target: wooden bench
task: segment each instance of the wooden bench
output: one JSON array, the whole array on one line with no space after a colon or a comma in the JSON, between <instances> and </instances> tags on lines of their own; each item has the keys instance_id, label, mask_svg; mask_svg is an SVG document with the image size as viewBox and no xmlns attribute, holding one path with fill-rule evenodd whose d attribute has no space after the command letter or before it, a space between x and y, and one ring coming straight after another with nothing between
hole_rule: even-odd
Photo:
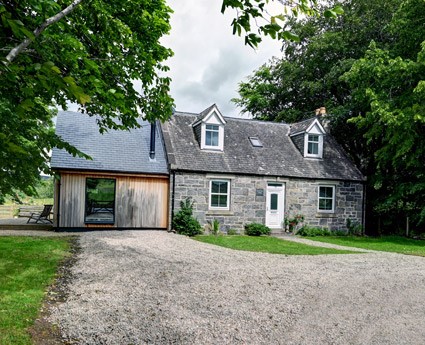
<instances>
[{"instance_id":1,"label":"wooden bench","mask_svg":"<svg viewBox=\"0 0 425 345\"><path fill-rule=\"evenodd\" d=\"M43 205L23 205L19 207L19 210L18 217L25 217L29 218L33 213L40 213L43 211L44 207Z\"/></svg>"}]
</instances>

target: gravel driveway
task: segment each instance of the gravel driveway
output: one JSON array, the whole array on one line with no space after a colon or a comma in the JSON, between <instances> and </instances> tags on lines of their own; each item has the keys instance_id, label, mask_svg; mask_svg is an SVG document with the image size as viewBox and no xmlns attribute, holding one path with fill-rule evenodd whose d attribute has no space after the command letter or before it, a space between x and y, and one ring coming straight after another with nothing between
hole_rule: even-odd
<instances>
[{"instance_id":1,"label":"gravel driveway","mask_svg":"<svg viewBox=\"0 0 425 345\"><path fill-rule=\"evenodd\" d=\"M340 255L302 256L288 256L235 251L198 242L182 236L162 232L124 231L87 233L80 236L82 252L73 270L75 276L70 288L69 300L52 311L51 321L59 325L64 336L81 344L398 344L425 344L425 258L385 253L371 253Z\"/></svg>"}]
</instances>

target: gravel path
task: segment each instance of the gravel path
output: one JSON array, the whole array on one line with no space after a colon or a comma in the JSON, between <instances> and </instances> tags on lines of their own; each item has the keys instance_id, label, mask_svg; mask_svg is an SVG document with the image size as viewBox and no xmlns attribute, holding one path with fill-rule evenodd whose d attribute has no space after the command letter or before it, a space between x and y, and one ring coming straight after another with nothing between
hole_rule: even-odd
<instances>
[{"instance_id":1,"label":"gravel path","mask_svg":"<svg viewBox=\"0 0 425 345\"><path fill-rule=\"evenodd\" d=\"M198 242L182 236L161 232L124 231L83 233L80 237L82 252L73 270L74 277L68 301L52 311L51 321L59 325L65 338L83 344L424 344L425 336L425 258L386 253L369 253L344 255L288 256L235 251Z\"/></svg>"}]
</instances>

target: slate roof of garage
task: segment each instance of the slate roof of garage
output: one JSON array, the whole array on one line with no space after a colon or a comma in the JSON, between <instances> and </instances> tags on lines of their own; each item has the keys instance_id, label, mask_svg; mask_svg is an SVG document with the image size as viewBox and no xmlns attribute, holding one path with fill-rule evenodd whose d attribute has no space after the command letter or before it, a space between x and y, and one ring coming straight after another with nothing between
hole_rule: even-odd
<instances>
[{"instance_id":1,"label":"slate roof of garage","mask_svg":"<svg viewBox=\"0 0 425 345\"><path fill-rule=\"evenodd\" d=\"M201 150L192 126L199 114L176 112L168 122L162 124L163 135L171 170L179 170L201 172L250 174L289 177L359 181L365 178L347 156L342 149L330 135L325 135L323 159L304 158L289 136L291 126L287 124L232 118L226 117L224 145L224 152L214 152ZM264 147L253 147L248 138L253 136L259 138ZM300 127L305 127L303 123Z\"/></svg>"},{"instance_id":2,"label":"slate roof of garage","mask_svg":"<svg viewBox=\"0 0 425 345\"><path fill-rule=\"evenodd\" d=\"M168 174L168 169L164 145L158 127L156 132L155 159L151 161L149 157L150 145L150 124L142 120L138 121L141 127L128 131L110 130L104 134L100 134L96 121L96 116L90 116L76 112L65 111L58 113L56 125L56 133L66 141L93 158L93 160L88 160L78 157L74 157L65 151L55 148L52 153L51 166L54 169L65 169L95 171L156 174Z\"/></svg>"}]
</instances>

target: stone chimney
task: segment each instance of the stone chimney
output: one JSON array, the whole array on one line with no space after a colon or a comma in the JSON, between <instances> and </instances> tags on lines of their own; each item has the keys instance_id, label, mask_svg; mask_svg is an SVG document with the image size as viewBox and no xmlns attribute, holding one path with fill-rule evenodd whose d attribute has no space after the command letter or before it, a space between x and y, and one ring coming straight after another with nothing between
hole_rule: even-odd
<instances>
[{"instance_id":1,"label":"stone chimney","mask_svg":"<svg viewBox=\"0 0 425 345\"><path fill-rule=\"evenodd\" d=\"M326 114L326 108L324 107L319 107L321 108L317 108L315 111L315 115L318 116L325 116Z\"/></svg>"}]
</instances>

